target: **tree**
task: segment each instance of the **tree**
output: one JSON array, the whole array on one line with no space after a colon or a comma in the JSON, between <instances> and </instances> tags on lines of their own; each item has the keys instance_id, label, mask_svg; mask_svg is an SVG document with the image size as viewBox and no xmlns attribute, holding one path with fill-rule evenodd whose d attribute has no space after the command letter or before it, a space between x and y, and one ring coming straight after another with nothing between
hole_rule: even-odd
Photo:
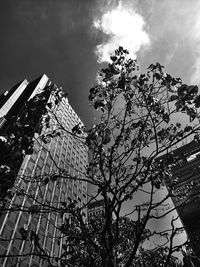
<instances>
[{"instance_id":1,"label":"tree","mask_svg":"<svg viewBox=\"0 0 200 267\"><path fill-rule=\"evenodd\" d=\"M182 227L176 225L177 218L172 217L167 229L158 231L150 226L152 220L159 220L171 213L176 208L168 206L168 201L173 194L177 181L172 175L172 167L184 160L181 156L174 158L172 151L175 147L181 146L185 140L192 138L195 142L199 143L199 120L198 109L200 105L200 99L197 86L183 84L181 78L174 78L163 71L164 67L158 63L149 65L146 74L140 74L136 60L129 58L127 49L120 47L114 53L109 64L99 72L97 83L90 89L89 100L91 104L99 113L99 122L89 130L79 124L75 126L69 134L79 142L87 146L90 154L90 160L86 170L80 178L72 176L64 170L60 170L59 175L49 175L48 179L39 177L47 183L61 179L76 179L85 180L93 186L94 192L89 195L87 204L99 198L104 200L104 215L96 217L89 222L84 218L82 210L88 206L80 207L72 201L61 203L59 208L52 205L36 205L31 207L29 211L33 213L49 213L53 211L62 216L64 215L62 224L59 229L63 245L62 254L53 261L54 256L48 255L39 245L39 237L32 233L31 241L34 245L33 253L49 259L50 266L83 266L126 267L131 266L140 267L161 266L166 267L181 266L180 261L173 255L186 244L174 245L174 238ZM153 244L154 236L162 237L162 242L149 248L149 243ZM43 134L43 142L48 138L54 138L54 134L48 132L48 136ZM181 123L179 115L189 118L187 123ZM167 192L164 185L166 179L171 181ZM65 131L55 114L53 114L59 125L59 130ZM26 238L26 232L21 234ZM127 205L130 209L125 211ZM160 157L165 155L164 160Z\"/></svg>"},{"instance_id":2,"label":"tree","mask_svg":"<svg viewBox=\"0 0 200 267\"><path fill-rule=\"evenodd\" d=\"M41 134L42 128L48 124L48 112L51 108L51 104L47 103L50 95L55 95L55 102L56 106L59 102L60 98L58 94L60 90L58 88L51 86L47 86L43 92L37 94L25 104L20 113L17 117L15 116L12 117L10 122L1 128L0 131L1 135L0 140L1 162L0 171L0 201L5 202L5 196L12 187L16 181L16 177L23 159L25 155L29 155L33 153L33 150L35 138L34 139L35 134Z\"/></svg>"},{"instance_id":3,"label":"tree","mask_svg":"<svg viewBox=\"0 0 200 267\"><path fill-rule=\"evenodd\" d=\"M162 215L155 210L162 208L173 192L176 181L172 180L171 167L184 158L174 158L171 150L179 145L190 136L197 141L199 130L198 111L199 103L198 86L188 86L182 83L181 78L174 78L163 71L163 67L158 63L150 65L145 74L140 74L138 66L136 61L128 58L128 51L120 47L111 58L111 63L100 71L98 83L90 89L89 99L94 108L101 113L100 122L87 132L86 142L91 152L91 160L87 169L88 181L97 186L97 195L101 195L105 203L105 214L102 233L104 238L100 246L105 251L105 255L100 258L108 260L101 266L137 266L136 259L145 255L142 247L143 235L149 222L152 218L159 219L172 210L165 210ZM122 212L124 203L131 201L133 207L131 212L136 214L136 200L139 194L143 194L143 199L141 205L146 207L139 221L140 226L135 233L131 249L123 252L126 256L122 263L116 263L116 254L120 254L118 243L121 239L120 232L114 230L120 228L120 224L123 219ZM173 238L177 230L172 220L171 227L165 235L170 244L170 248L165 253L167 257L161 256L162 260L161 266L169 266L172 255L177 248L173 246ZM171 184L165 196L158 200L156 196L163 187L165 180L171 178ZM189 118L187 126L177 121L175 115L185 113ZM163 153L168 160L157 160ZM109 214L114 214L114 222L110 219ZM164 252L160 248L159 253ZM77 134L81 131L79 127Z\"/></svg>"}]
</instances>

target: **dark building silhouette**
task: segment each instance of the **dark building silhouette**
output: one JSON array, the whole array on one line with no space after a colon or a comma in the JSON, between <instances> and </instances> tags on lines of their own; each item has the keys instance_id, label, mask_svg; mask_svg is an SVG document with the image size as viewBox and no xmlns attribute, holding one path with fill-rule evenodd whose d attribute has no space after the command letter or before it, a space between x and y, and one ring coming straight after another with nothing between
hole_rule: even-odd
<instances>
[{"instance_id":1,"label":"dark building silhouette","mask_svg":"<svg viewBox=\"0 0 200 267\"><path fill-rule=\"evenodd\" d=\"M104 200L102 199L98 200L96 200L89 203L88 206L88 216L87 216L89 220L93 217L100 214L103 215L104 215L105 211Z\"/></svg>"},{"instance_id":2,"label":"dark building silhouette","mask_svg":"<svg viewBox=\"0 0 200 267\"><path fill-rule=\"evenodd\" d=\"M0 97L0 138L12 132L14 125L18 122L19 118L24 116L24 110L28 105L31 110L35 110L34 99L41 91L46 98L45 106L51 104L53 112L49 112L43 117L44 122L43 127L32 134L34 143L32 152L29 147L22 152L27 155L20 158L16 166L17 170L17 174L11 189L9 189L10 198L2 206L0 218L0 255L10 256L0 259L0 266L14 266L18 267L33 266L49 266L50 263L43 256L43 259L37 256L31 255L35 248L32 241L34 238L34 233L39 236L38 245L47 255L59 257L62 252L63 239L58 229L67 215L60 216L56 211L63 202L67 203L71 200L75 200L81 208L86 202L87 198L87 182L73 179L61 178L57 179L64 169L66 174L81 178L84 174L85 167L88 162L87 150L85 146L71 135L69 133L75 125L83 123L68 102L67 97L60 99L60 103L55 105L57 88L49 79L46 75L43 75L29 84L26 79L15 86L8 92L3 93ZM50 213L36 213L33 209L45 204L53 205L56 209ZM38 107L33 118L36 130L37 118L41 119L41 109ZM18 211L4 212L5 208L12 208ZM27 212L17 210L17 206L27 209ZM54 133L53 139L48 136L49 130ZM55 88L54 93L51 92L51 88ZM48 128L47 125L47 115L48 117ZM17 257L11 257L16 255L20 255ZM22 256L26 254L31 256Z\"/></svg>"},{"instance_id":3,"label":"dark building silhouette","mask_svg":"<svg viewBox=\"0 0 200 267\"><path fill-rule=\"evenodd\" d=\"M173 158L175 159L176 163L172 170L173 175L173 179L166 180L166 184L168 188L172 186L172 181L176 180L176 182L173 186L173 195L172 199L175 206L185 229L189 239L192 243L193 248L197 256L200 257L200 141L193 141L173 151ZM159 159L167 160L167 156L164 156Z\"/></svg>"}]
</instances>

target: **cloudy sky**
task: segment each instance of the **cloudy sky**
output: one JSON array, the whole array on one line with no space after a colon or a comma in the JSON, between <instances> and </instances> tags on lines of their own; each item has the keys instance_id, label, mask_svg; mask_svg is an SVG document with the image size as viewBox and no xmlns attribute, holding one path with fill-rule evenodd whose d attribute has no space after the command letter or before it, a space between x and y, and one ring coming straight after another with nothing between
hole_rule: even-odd
<instances>
[{"instance_id":1,"label":"cloudy sky","mask_svg":"<svg viewBox=\"0 0 200 267\"><path fill-rule=\"evenodd\" d=\"M104 0L13 0L0 0L0 29L1 33L0 52L0 91L9 90L14 84L25 78L31 81L45 72L51 80L68 92L70 103L86 124L90 124L92 120L91 111L87 99L88 91L91 85L95 80L97 70L101 67L101 62L109 60L109 54L120 45L128 49L132 57L137 57L143 70L150 64L158 61L165 66L167 72L177 77L181 76L185 83L200 83L200 0L194 0Z\"/></svg>"},{"instance_id":2,"label":"cloudy sky","mask_svg":"<svg viewBox=\"0 0 200 267\"><path fill-rule=\"evenodd\" d=\"M129 50L132 57L137 58L142 70L152 63L159 62L166 67L166 71L173 76L182 78L184 83L195 84L200 84L200 0L194 0L66 0L0 0L0 92L8 90L14 85L25 78L31 81L45 72L53 82L62 87L68 94L70 103L81 118L88 125L92 125L95 115L91 110L87 98L89 89L96 79L96 74L102 63L108 60L110 53L120 45Z\"/></svg>"}]
</instances>

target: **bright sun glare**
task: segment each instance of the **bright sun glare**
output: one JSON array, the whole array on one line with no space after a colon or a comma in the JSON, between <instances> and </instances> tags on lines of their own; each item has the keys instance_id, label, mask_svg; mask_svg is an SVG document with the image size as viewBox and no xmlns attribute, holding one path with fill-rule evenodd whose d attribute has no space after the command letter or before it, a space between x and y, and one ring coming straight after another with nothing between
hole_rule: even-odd
<instances>
[{"instance_id":1,"label":"bright sun glare","mask_svg":"<svg viewBox=\"0 0 200 267\"><path fill-rule=\"evenodd\" d=\"M93 26L97 29L103 32L106 36L105 41L101 44L97 46L96 52L98 57L98 61L101 62L105 61L109 61L110 55L114 50L120 46L122 46L129 50L130 56L135 57L141 46L146 45L150 43L149 37L144 29L145 23L142 16L136 12L132 9L123 8L122 6L118 6L118 7L114 9L103 14L101 18L95 20Z\"/></svg>"}]
</instances>

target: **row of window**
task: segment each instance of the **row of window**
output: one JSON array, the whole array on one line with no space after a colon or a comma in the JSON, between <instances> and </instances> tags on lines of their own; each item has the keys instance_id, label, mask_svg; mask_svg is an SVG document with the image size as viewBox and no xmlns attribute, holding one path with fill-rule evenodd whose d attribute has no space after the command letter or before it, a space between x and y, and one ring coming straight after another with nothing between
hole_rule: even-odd
<instances>
[{"instance_id":1,"label":"row of window","mask_svg":"<svg viewBox=\"0 0 200 267\"><path fill-rule=\"evenodd\" d=\"M78 175L78 169L83 168L84 164L87 164L86 160L87 156L86 153L80 153L79 145L75 146L72 138L64 137L64 141L60 136L45 147L49 147L52 154L53 160L50 156L48 151L47 153L37 142L35 152L31 156L28 161L26 172L30 175L36 174L37 175L53 173L58 169L56 165L57 163L60 168L65 168L66 163L70 165L71 163L75 164L76 171L72 167L68 169L72 175ZM41 183L39 184L35 182L30 186L29 193L36 197L39 203L45 201L46 204L50 203L56 207L60 202L65 201L69 197L72 199L77 199L81 203L86 203L86 182L82 182L72 181L64 178L55 182L50 182L46 185ZM31 227L35 229L39 229L41 239L40 241L49 251L53 250L57 250L57 255L59 249L55 242L52 243L52 236L56 238L55 225L61 223L56 213L52 213L46 218L42 217L41 220L39 215L32 215L31 223ZM11 212L4 229L4 233L10 238L13 233L14 227L19 217L19 221L17 225L17 230L14 237L19 236L19 229L28 223L29 214L23 212L22 214ZM24 243L18 238L17 241L13 241L12 249L16 247L19 249ZM29 207L33 204L33 200L27 198L24 206ZM17 197L15 200L15 204L21 204L23 200L23 197ZM28 247L25 243L24 248L24 252ZM45 238L46 233L49 237Z\"/></svg>"}]
</instances>

